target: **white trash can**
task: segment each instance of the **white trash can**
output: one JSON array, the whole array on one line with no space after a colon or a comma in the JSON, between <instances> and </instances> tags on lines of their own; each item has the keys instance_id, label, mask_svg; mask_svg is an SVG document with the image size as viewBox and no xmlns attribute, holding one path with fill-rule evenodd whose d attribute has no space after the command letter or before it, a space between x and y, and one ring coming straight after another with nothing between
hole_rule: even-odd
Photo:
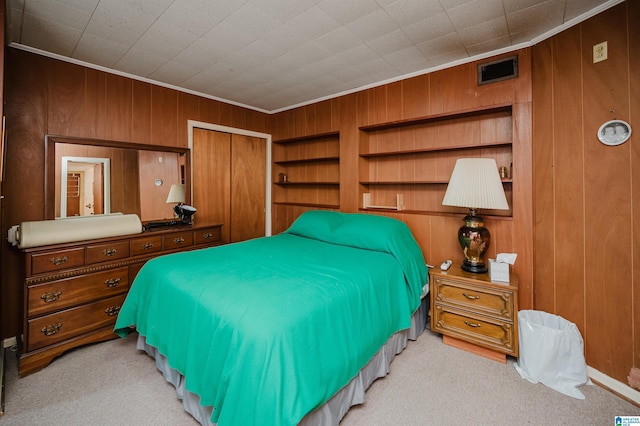
<instances>
[{"instance_id":1,"label":"white trash can","mask_svg":"<svg viewBox=\"0 0 640 426\"><path fill-rule=\"evenodd\" d=\"M541 383L561 393L577 399L585 399L584 394L576 388L591 383L588 376L586 362L584 356L583 339L576 325L562 317L541 311L529 310L518 311L519 351L519 357L514 366L521 377L533 383Z\"/></svg>"}]
</instances>

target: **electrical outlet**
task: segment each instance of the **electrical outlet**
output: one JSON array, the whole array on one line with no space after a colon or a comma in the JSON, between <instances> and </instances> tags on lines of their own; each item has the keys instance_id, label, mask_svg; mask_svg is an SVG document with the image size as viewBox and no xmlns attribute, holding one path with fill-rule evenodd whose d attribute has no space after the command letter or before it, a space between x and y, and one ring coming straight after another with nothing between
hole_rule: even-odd
<instances>
[{"instance_id":1,"label":"electrical outlet","mask_svg":"<svg viewBox=\"0 0 640 426\"><path fill-rule=\"evenodd\" d=\"M603 61L607 59L608 52L607 51L607 41L604 41L604 42L597 44L593 46L593 63L595 63Z\"/></svg>"}]
</instances>

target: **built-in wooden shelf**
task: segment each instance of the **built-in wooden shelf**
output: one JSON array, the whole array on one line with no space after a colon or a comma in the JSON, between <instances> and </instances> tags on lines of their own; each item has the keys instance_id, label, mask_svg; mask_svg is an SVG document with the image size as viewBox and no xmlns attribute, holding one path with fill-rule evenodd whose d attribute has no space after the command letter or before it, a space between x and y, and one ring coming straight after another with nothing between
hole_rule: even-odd
<instances>
[{"instance_id":1,"label":"built-in wooden shelf","mask_svg":"<svg viewBox=\"0 0 640 426\"><path fill-rule=\"evenodd\" d=\"M329 163L334 162L339 162L340 159L339 156L329 156L325 157L306 158L298 159L274 160L274 164L285 165L297 164L314 163L321 163L325 162Z\"/></svg>"},{"instance_id":2,"label":"built-in wooden shelf","mask_svg":"<svg viewBox=\"0 0 640 426\"><path fill-rule=\"evenodd\" d=\"M360 126L359 159L359 177L360 193L363 198L362 209L388 212L401 211L406 214L441 215L461 216L460 209L440 204L457 158L469 157L490 157L496 159L497 165L509 167L513 160L513 115L512 103L494 105ZM512 205L512 178L502 179L508 202ZM512 209L503 211L491 210L492 216L484 215L484 217L511 218ZM396 202L397 194L403 194L403 203Z\"/></svg>"},{"instance_id":3,"label":"built-in wooden shelf","mask_svg":"<svg viewBox=\"0 0 640 426\"><path fill-rule=\"evenodd\" d=\"M314 208L335 209L339 209L339 204L329 204L309 203L287 202L273 202L273 204L278 205L290 206L309 207Z\"/></svg>"},{"instance_id":4,"label":"built-in wooden shelf","mask_svg":"<svg viewBox=\"0 0 640 426\"><path fill-rule=\"evenodd\" d=\"M340 205L340 132L335 131L277 140L272 143L272 155L273 205L284 206L325 209L339 209ZM292 209L293 214L300 209Z\"/></svg>"},{"instance_id":5,"label":"built-in wooden shelf","mask_svg":"<svg viewBox=\"0 0 640 426\"><path fill-rule=\"evenodd\" d=\"M330 139L339 137L339 132L329 132L296 137L277 140L272 141L272 143L277 144L303 143L316 141L324 139Z\"/></svg>"},{"instance_id":6,"label":"built-in wooden shelf","mask_svg":"<svg viewBox=\"0 0 640 426\"><path fill-rule=\"evenodd\" d=\"M460 145L456 146L432 147L416 149L391 151L367 153L360 153L360 157L366 158L385 157L392 156L413 155L435 153L447 151L459 151L472 149L487 148L508 147L512 145L512 141L503 141L494 143L477 145L477 144Z\"/></svg>"},{"instance_id":7,"label":"built-in wooden shelf","mask_svg":"<svg viewBox=\"0 0 640 426\"><path fill-rule=\"evenodd\" d=\"M393 213L397 213L419 215L437 216L458 217L463 220L467 213L459 213L430 210L414 210L410 209L402 210L398 210L394 208L386 208L370 207L368 208L359 208L359 211L368 212L374 211L376 212ZM512 216L506 216L484 214L481 210L479 214L484 219L507 221L511 221L513 220Z\"/></svg>"},{"instance_id":8,"label":"built-in wooden shelf","mask_svg":"<svg viewBox=\"0 0 640 426\"><path fill-rule=\"evenodd\" d=\"M424 124L432 122L447 121L454 119L504 112L512 112L512 103L505 103L482 107L435 114L419 117L373 124L369 125L360 126L359 129L365 131L369 131L382 130L419 124Z\"/></svg>"},{"instance_id":9,"label":"built-in wooden shelf","mask_svg":"<svg viewBox=\"0 0 640 426\"><path fill-rule=\"evenodd\" d=\"M306 181L301 181L293 182L290 181L286 182L274 182L275 185L284 186L311 186L315 185L324 186L331 186L338 185L339 187L340 183L338 182L328 182Z\"/></svg>"},{"instance_id":10,"label":"built-in wooden shelf","mask_svg":"<svg viewBox=\"0 0 640 426\"><path fill-rule=\"evenodd\" d=\"M440 180L433 180L431 181L360 181L359 183L363 185L433 185L435 184L440 185L444 185L448 184L448 181ZM508 184L512 183L512 179L501 179L502 183Z\"/></svg>"}]
</instances>

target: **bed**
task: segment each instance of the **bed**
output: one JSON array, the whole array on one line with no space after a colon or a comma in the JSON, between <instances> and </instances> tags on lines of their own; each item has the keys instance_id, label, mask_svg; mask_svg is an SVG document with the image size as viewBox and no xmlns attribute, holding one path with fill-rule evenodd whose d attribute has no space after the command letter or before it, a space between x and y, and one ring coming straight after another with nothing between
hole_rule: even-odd
<instances>
[{"instance_id":1,"label":"bed","mask_svg":"<svg viewBox=\"0 0 640 426\"><path fill-rule=\"evenodd\" d=\"M117 318L114 331L123 338L135 329L139 334L138 347L156 358L156 365L176 388L185 408L202 424L232 425L271 424L336 424L352 404L362 402L364 391L375 378L385 374L393 357L405 347L407 338L415 338L424 328L426 316L423 300L428 277L422 252L404 222L382 216L324 211L310 211L299 216L289 229L281 234L218 247L174 254L152 259L138 273Z\"/></svg>"}]
</instances>

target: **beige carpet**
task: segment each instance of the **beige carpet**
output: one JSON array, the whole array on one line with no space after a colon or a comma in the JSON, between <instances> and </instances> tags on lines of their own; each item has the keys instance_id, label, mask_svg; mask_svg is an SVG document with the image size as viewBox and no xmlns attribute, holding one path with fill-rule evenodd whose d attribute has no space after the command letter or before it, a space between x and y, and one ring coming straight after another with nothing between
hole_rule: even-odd
<instances>
[{"instance_id":1,"label":"beige carpet","mask_svg":"<svg viewBox=\"0 0 640 426\"><path fill-rule=\"evenodd\" d=\"M392 362L390 375L375 382L367 392L367 403L353 408L342 421L342 426L371 425L455 425L463 424L486 425L614 425L614 417L619 415L640 416L640 408L597 386L585 386L580 388L586 396L586 400L576 400L539 384L532 384L522 379L513 368L514 358L505 365L444 345L440 337L427 330L417 341L413 342ZM151 358L135 349L135 336L84 347L65 354L41 371L21 379L17 378L16 359L10 352L7 356L5 414L0 420L1 425L195 425L195 421L183 411L172 386L166 383Z\"/></svg>"}]
</instances>

